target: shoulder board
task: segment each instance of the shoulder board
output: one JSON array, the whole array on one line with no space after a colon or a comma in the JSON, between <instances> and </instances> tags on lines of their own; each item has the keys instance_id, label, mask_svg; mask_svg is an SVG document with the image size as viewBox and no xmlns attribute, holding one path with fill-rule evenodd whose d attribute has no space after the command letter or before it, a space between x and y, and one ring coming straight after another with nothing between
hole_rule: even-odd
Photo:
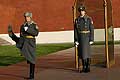
<instances>
[{"instance_id":1,"label":"shoulder board","mask_svg":"<svg viewBox=\"0 0 120 80\"><path fill-rule=\"evenodd\" d=\"M33 22L31 23L36 26L34 27L37 29L39 29L39 26L38 28L37 23Z\"/></svg>"},{"instance_id":2,"label":"shoulder board","mask_svg":"<svg viewBox=\"0 0 120 80\"><path fill-rule=\"evenodd\" d=\"M91 17L87 15L87 18L90 19L90 20L93 25L93 21Z\"/></svg>"}]
</instances>

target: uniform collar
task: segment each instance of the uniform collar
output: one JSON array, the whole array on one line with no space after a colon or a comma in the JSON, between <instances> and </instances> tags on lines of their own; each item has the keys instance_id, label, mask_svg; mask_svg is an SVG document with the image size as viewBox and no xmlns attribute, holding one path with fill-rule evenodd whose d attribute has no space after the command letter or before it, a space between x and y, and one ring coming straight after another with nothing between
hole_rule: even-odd
<instances>
[{"instance_id":1,"label":"uniform collar","mask_svg":"<svg viewBox=\"0 0 120 80\"><path fill-rule=\"evenodd\" d=\"M31 23L25 22L24 23L24 27L26 24L30 25L34 23L34 21L29 22Z\"/></svg>"},{"instance_id":2,"label":"uniform collar","mask_svg":"<svg viewBox=\"0 0 120 80\"><path fill-rule=\"evenodd\" d=\"M85 18L89 16L87 15L83 15L85 16L78 16L81 18Z\"/></svg>"}]
</instances>

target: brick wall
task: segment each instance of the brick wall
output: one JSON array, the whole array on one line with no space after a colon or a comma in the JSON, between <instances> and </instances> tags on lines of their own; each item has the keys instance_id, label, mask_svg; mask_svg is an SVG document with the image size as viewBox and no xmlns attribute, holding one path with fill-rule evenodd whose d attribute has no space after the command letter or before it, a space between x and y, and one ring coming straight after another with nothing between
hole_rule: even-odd
<instances>
[{"instance_id":1,"label":"brick wall","mask_svg":"<svg viewBox=\"0 0 120 80\"><path fill-rule=\"evenodd\" d=\"M73 29L72 18L72 8L74 1L75 0L18 0L0 0L0 33L7 33L7 25L11 23L13 26L14 32L19 32L20 26L24 21L23 13L27 11L31 11L33 14L33 18L38 25L40 29L40 31L44 32L47 31L58 31L71 30ZM104 18L103 1L101 0L87 0L86 6L87 6L88 11L88 15L92 16L94 22L95 28L104 28ZM113 20L115 28L120 26L119 18L119 14L118 14L120 10L119 4L120 2L119 0L112 0L113 10Z\"/></svg>"},{"instance_id":2,"label":"brick wall","mask_svg":"<svg viewBox=\"0 0 120 80\"><path fill-rule=\"evenodd\" d=\"M120 0L112 0L112 3L113 7L112 5L113 11L113 19L114 27L120 27L120 13L119 15L120 11Z\"/></svg>"}]
</instances>

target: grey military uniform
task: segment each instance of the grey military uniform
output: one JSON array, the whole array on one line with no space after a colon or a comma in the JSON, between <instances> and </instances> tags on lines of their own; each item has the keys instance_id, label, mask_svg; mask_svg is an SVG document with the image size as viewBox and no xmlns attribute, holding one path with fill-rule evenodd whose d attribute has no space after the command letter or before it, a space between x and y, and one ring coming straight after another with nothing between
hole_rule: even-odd
<instances>
[{"instance_id":1,"label":"grey military uniform","mask_svg":"<svg viewBox=\"0 0 120 80\"><path fill-rule=\"evenodd\" d=\"M35 64L35 55L36 51L35 53L36 46L36 42L35 38L38 34L39 33L38 28L36 24L36 22L35 24L32 20L31 23L29 23L25 22L21 27L20 32L20 37L17 37L13 32L11 36L10 36L16 43L16 47L20 49L21 53L26 59L27 61L33 64ZM28 27L29 28L25 31L24 27Z\"/></svg>"},{"instance_id":2,"label":"grey military uniform","mask_svg":"<svg viewBox=\"0 0 120 80\"><path fill-rule=\"evenodd\" d=\"M20 49L20 50L22 54L23 55L24 55L27 60L32 63L35 64L35 55L36 51L35 53L36 45L35 35L36 36L37 36L39 31L38 32L38 28L36 24L36 22L35 24L32 20L32 22L28 24L29 23L25 23L21 26L20 33L20 37L23 38L23 44L21 41L22 45ZM25 27L27 26L28 28L25 32L24 27Z\"/></svg>"},{"instance_id":3,"label":"grey military uniform","mask_svg":"<svg viewBox=\"0 0 120 80\"><path fill-rule=\"evenodd\" d=\"M78 57L82 59L86 59L91 57L90 54L90 43L88 42L93 41L94 41L94 29L91 18L89 16L85 15L84 17L80 17L80 16L75 20L74 31L74 41L76 42L77 41L79 43L78 48Z\"/></svg>"},{"instance_id":4,"label":"grey military uniform","mask_svg":"<svg viewBox=\"0 0 120 80\"><path fill-rule=\"evenodd\" d=\"M30 12L25 12L24 15L26 23L25 21L25 23L21 25L20 32L20 37L18 37L14 34L12 30L12 26L10 24L8 27L8 32L9 36L13 39L12 40L16 42L16 46L19 50L20 48L21 53L26 59L27 61L30 65L29 78L27 79L32 80L34 80L35 64L36 51L35 53L36 49L35 51L36 47L36 41L35 37L38 36L39 30L38 32L38 28L36 24L36 22L35 24L32 20L32 13Z\"/></svg>"}]
</instances>

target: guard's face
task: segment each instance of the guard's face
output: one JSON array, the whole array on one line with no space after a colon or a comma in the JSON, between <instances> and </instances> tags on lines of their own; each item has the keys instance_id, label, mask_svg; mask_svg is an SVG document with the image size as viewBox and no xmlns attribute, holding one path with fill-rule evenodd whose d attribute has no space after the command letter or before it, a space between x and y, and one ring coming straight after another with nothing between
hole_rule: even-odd
<instances>
[{"instance_id":1,"label":"guard's face","mask_svg":"<svg viewBox=\"0 0 120 80\"><path fill-rule=\"evenodd\" d=\"M29 16L25 17L25 21L30 22L31 21L31 17L27 17Z\"/></svg>"},{"instance_id":2,"label":"guard's face","mask_svg":"<svg viewBox=\"0 0 120 80\"><path fill-rule=\"evenodd\" d=\"M86 12L84 11L80 11L81 16L84 16Z\"/></svg>"}]
</instances>

